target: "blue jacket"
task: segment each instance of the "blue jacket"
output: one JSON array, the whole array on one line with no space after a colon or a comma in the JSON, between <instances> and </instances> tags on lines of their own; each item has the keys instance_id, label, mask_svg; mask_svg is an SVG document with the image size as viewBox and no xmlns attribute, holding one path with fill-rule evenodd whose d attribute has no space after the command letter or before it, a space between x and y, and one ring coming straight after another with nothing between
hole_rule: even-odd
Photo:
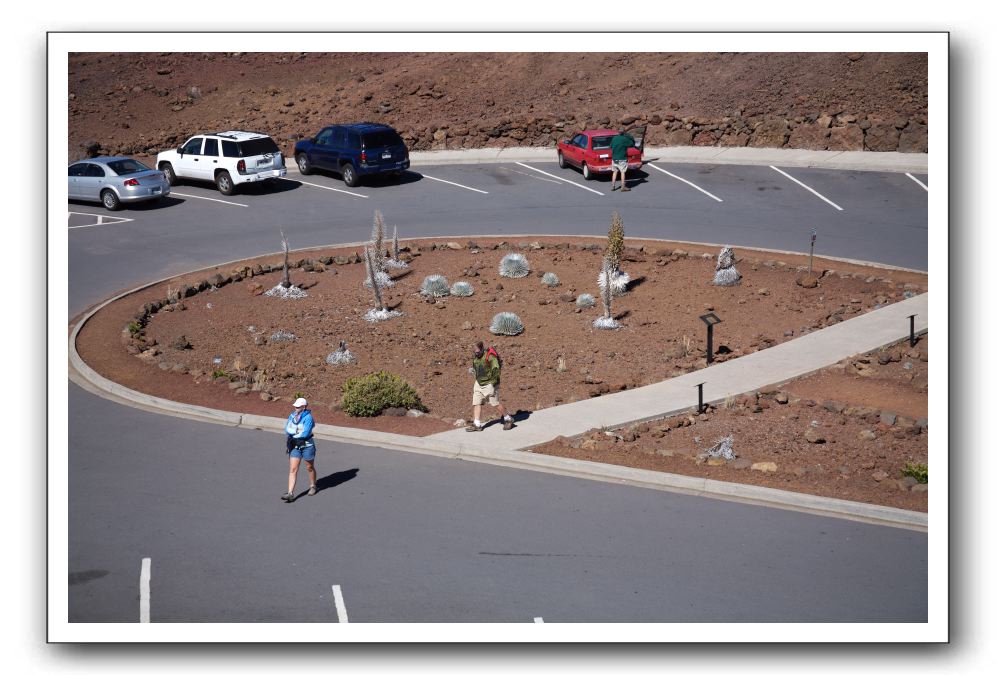
<instances>
[{"instance_id":1,"label":"blue jacket","mask_svg":"<svg viewBox=\"0 0 996 675\"><path fill-rule=\"evenodd\" d=\"M299 419L294 418L299 414L292 412L288 418L285 427L285 433L289 436L299 439L310 440L312 436L314 426L314 422L312 414L310 410L306 409L300 413Z\"/></svg>"}]
</instances>

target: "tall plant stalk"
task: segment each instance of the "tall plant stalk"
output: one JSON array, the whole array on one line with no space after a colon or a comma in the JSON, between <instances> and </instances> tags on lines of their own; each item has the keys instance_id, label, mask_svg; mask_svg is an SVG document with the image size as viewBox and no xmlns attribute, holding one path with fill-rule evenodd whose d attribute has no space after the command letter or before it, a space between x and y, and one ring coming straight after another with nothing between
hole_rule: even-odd
<instances>
[{"instance_id":1,"label":"tall plant stalk","mask_svg":"<svg viewBox=\"0 0 996 675\"><path fill-rule=\"evenodd\" d=\"M290 268L289 263L289 243L283 231L281 230L282 245L284 254L283 275L283 279L280 285L284 288L290 288L291 286L289 271Z\"/></svg>"},{"instance_id":2,"label":"tall plant stalk","mask_svg":"<svg viewBox=\"0 0 996 675\"><path fill-rule=\"evenodd\" d=\"M394 227L394 232L392 250L392 258L397 262L399 258L399 252L398 233L397 226Z\"/></svg>"},{"instance_id":3,"label":"tall plant stalk","mask_svg":"<svg viewBox=\"0 0 996 675\"><path fill-rule=\"evenodd\" d=\"M373 266L371 250L368 246L365 250L365 260L367 272L371 283L371 287L373 291L375 302L375 307L378 312L384 310L379 283Z\"/></svg>"},{"instance_id":4,"label":"tall plant stalk","mask_svg":"<svg viewBox=\"0 0 996 675\"><path fill-rule=\"evenodd\" d=\"M602 285L601 292L601 298L603 306L603 317L608 320L612 319L611 314L612 289L609 281L611 271L611 264L610 257L607 253L603 258L602 272L606 279L606 283Z\"/></svg>"},{"instance_id":5,"label":"tall plant stalk","mask_svg":"<svg viewBox=\"0 0 996 675\"><path fill-rule=\"evenodd\" d=\"M373 249L373 265L375 271L384 272L384 266L383 259L384 255L384 247L383 243L384 237L384 224L382 215L379 210L375 210L371 245Z\"/></svg>"}]
</instances>

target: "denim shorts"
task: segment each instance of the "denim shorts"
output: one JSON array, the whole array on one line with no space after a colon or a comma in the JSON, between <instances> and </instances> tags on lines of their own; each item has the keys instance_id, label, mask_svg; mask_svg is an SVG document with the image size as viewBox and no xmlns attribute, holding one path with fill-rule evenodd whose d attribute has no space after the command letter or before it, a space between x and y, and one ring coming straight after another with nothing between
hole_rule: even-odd
<instances>
[{"instance_id":1,"label":"denim shorts","mask_svg":"<svg viewBox=\"0 0 996 675\"><path fill-rule=\"evenodd\" d=\"M307 461L312 461L315 459L317 450L316 445L313 440L302 446L293 448L288 455L293 458L303 459Z\"/></svg>"}]
</instances>

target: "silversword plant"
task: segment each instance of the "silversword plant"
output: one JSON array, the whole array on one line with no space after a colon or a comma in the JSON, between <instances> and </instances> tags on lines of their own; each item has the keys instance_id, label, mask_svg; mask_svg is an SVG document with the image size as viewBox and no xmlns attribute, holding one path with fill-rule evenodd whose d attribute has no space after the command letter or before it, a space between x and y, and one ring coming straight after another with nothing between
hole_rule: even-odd
<instances>
[{"instance_id":1,"label":"silversword plant","mask_svg":"<svg viewBox=\"0 0 996 675\"><path fill-rule=\"evenodd\" d=\"M459 297L467 297L473 295L474 291L472 286L469 282L461 281L457 281L450 289L450 294Z\"/></svg>"},{"instance_id":2,"label":"silversword plant","mask_svg":"<svg viewBox=\"0 0 996 675\"><path fill-rule=\"evenodd\" d=\"M448 282L444 276L440 275L429 275L423 280L420 292L423 295L433 297L443 297L449 295L450 291Z\"/></svg>"},{"instance_id":3,"label":"silversword plant","mask_svg":"<svg viewBox=\"0 0 996 675\"><path fill-rule=\"evenodd\" d=\"M516 314L509 312L502 312L494 315L489 329L491 333L498 335L507 335L512 336L520 334L525 329L520 319Z\"/></svg>"},{"instance_id":4,"label":"silversword plant","mask_svg":"<svg viewBox=\"0 0 996 675\"><path fill-rule=\"evenodd\" d=\"M541 282L545 285L552 288L560 285L560 281L558 277L555 273L551 272L547 272L542 276Z\"/></svg>"},{"instance_id":5,"label":"silversword plant","mask_svg":"<svg viewBox=\"0 0 996 675\"><path fill-rule=\"evenodd\" d=\"M501 259L499 266L499 275L510 278L521 278L527 276L529 272L529 264L524 255L517 253L509 253Z\"/></svg>"}]
</instances>

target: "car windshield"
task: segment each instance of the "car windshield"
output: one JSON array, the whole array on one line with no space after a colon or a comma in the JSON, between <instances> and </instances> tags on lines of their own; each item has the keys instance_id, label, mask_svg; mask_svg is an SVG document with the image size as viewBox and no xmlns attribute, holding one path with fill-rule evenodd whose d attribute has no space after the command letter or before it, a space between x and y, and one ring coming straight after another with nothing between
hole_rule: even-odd
<instances>
[{"instance_id":1,"label":"car windshield","mask_svg":"<svg viewBox=\"0 0 996 675\"><path fill-rule=\"evenodd\" d=\"M274 154L280 151L275 142L268 136L263 138L255 139L243 141L238 144L242 157L248 157L266 154Z\"/></svg>"},{"instance_id":2,"label":"car windshield","mask_svg":"<svg viewBox=\"0 0 996 675\"><path fill-rule=\"evenodd\" d=\"M592 138L592 149L608 149L612 140L613 136L600 136Z\"/></svg>"},{"instance_id":3,"label":"car windshield","mask_svg":"<svg viewBox=\"0 0 996 675\"><path fill-rule=\"evenodd\" d=\"M395 131L383 131L371 132L363 135L362 142L364 148L374 148L395 145L401 145L403 142L400 136Z\"/></svg>"},{"instance_id":4,"label":"car windshield","mask_svg":"<svg viewBox=\"0 0 996 675\"><path fill-rule=\"evenodd\" d=\"M135 159L124 159L107 162L107 166L118 176L127 175L149 170L151 169Z\"/></svg>"}]
</instances>

